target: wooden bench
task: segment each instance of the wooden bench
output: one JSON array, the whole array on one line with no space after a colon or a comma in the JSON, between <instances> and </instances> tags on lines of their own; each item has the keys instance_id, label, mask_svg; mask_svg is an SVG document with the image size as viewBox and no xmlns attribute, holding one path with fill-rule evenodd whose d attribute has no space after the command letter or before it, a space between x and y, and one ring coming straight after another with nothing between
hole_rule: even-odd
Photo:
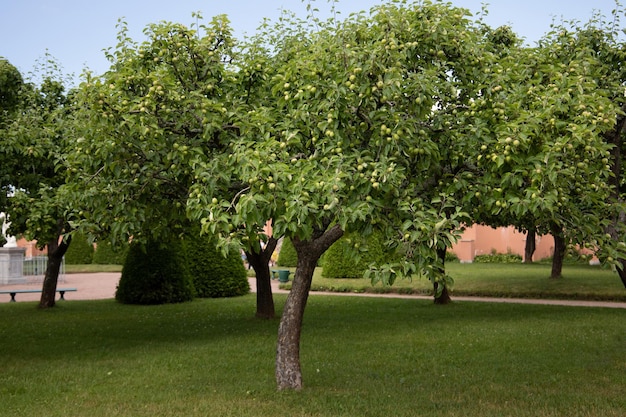
<instances>
[{"instance_id":1,"label":"wooden bench","mask_svg":"<svg viewBox=\"0 0 626 417\"><path fill-rule=\"evenodd\" d=\"M41 293L43 289L13 289L11 290L0 290L0 294L10 294L11 298L11 302L16 302L15 297L16 293ZM64 297L65 292L77 291L77 288L57 288L56 292L60 293L60 300L65 300Z\"/></svg>"}]
</instances>

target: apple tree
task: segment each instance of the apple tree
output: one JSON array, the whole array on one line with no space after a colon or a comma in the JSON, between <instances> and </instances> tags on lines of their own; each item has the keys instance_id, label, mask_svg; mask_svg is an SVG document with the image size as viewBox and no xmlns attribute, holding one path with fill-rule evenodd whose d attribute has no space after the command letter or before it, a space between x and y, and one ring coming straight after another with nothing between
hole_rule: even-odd
<instances>
[{"instance_id":1,"label":"apple tree","mask_svg":"<svg viewBox=\"0 0 626 417\"><path fill-rule=\"evenodd\" d=\"M63 256L69 245L71 238L65 235L71 231L68 221L71 211L68 200L61 190L65 180L65 166L64 155L73 133L73 120L71 108L71 95L65 92L64 81L54 61L49 59L40 85L23 82L14 97L15 112L0 127L0 152L2 156L2 194L11 189L11 194L2 210L7 213L10 221L9 234L22 235L28 239L37 240L38 247L47 247L47 264L39 307L46 308L55 306L56 287Z\"/></svg>"},{"instance_id":2,"label":"apple tree","mask_svg":"<svg viewBox=\"0 0 626 417\"><path fill-rule=\"evenodd\" d=\"M428 272L435 260L437 247L450 245L455 239L454 232L465 218L451 195L439 185L438 177L455 174L440 158L451 148L476 148L477 135L467 136L457 119L459 110L470 117L469 102L479 89L470 80L484 78L482 33L463 10L448 5L395 1L375 8L369 13L354 14L345 20L303 22L286 18L260 35L239 75L253 79L265 79L269 86L267 97L238 117L239 132L231 152L196 165L202 180L193 185L188 203L189 215L200 220L205 231L222 236L222 244L238 246L261 219L272 218L274 233L291 238L298 256L295 277L279 324L276 375L278 389L301 389L302 379L299 354L301 327L314 269L321 254L349 230L366 234L378 228L392 243L401 241L409 262L379 266L373 273L374 278L388 283L399 277ZM235 175L242 186L234 199L223 199L219 192L220 184ZM462 159L461 150L454 157Z\"/></svg>"},{"instance_id":3,"label":"apple tree","mask_svg":"<svg viewBox=\"0 0 626 417\"><path fill-rule=\"evenodd\" d=\"M24 82L21 73L7 60L0 57L0 127L3 131L3 137L6 130L6 126L10 124L20 106L20 91ZM17 160L10 155L4 150L0 167L0 212L5 212L6 199L11 190L10 178L12 173L16 167Z\"/></svg>"},{"instance_id":4,"label":"apple tree","mask_svg":"<svg viewBox=\"0 0 626 417\"><path fill-rule=\"evenodd\" d=\"M135 239L157 240L174 236L182 231L185 218L185 203L189 187L194 180L189 167L191 159L197 155L208 158L212 152L228 147L228 131L224 129L229 115L222 98L228 82L225 65L230 56L232 40L226 20L215 20L200 38L195 30L179 24L164 23L151 25L145 31L148 40L139 45L128 38L126 25L121 21L117 47L107 54L111 62L111 70L98 77L88 74L77 95L77 117L83 126L72 153L68 157L72 167L73 185L82 207L81 218L77 224L92 235L110 235L114 241L127 241L131 236Z\"/></svg>"},{"instance_id":5,"label":"apple tree","mask_svg":"<svg viewBox=\"0 0 626 417\"><path fill-rule=\"evenodd\" d=\"M479 21L480 38L478 40L482 52L474 56L460 56L454 66L455 70L449 73L446 81L448 85L443 89L451 91L447 96L439 94L436 98L436 105L422 125L424 130L439 144L439 157L434 166L433 175L421 188L424 192L430 192L430 196L425 198L440 206L444 213L451 214L468 199L468 192L476 183L481 181L483 173L476 162L485 133L474 126L491 124L491 130L496 130L498 126L507 123L506 118L497 117L488 107L481 109L476 106L477 101L488 101L493 77L492 68L521 46L521 41L507 25L493 29ZM446 274L445 265L447 249L446 241L440 239L437 243L437 257L427 271L434 285L435 303L446 304L451 301L449 291L453 284L454 279ZM512 101L496 105L515 106ZM471 213L472 205L464 210Z\"/></svg>"},{"instance_id":6,"label":"apple tree","mask_svg":"<svg viewBox=\"0 0 626 417\"><path fill-rule=\"evenodd\" d=\"M214 154L227 152L232 138L238 134L238 128L231 123L240 99L236 75L232 68L235 59L234 42L226 16L218 16L207 25L187 27L181 24L166 22L151 25L144 30L147 40L139 44L129 38L126 23L120 22L117 46L107 52L112 68L100 77L89 75L81 86L78 100L83 129L69 160L73 167L72 191L83 207L75 224L94 236L109 236L115 241L126 242L131 236L135 240L156 240L166 244L168 239L176 239L188 229L185 208L191 185L206 174L196 174L193 169L196 160L212 159ZM248 258L257 272L259 302L256 316L274 317L268 262L277 240L270 238L264 248L255 239L248 247ZM220 192L227 196L236 193L238 188L229 179L219 185ZM249 94L249 90L242 90L241 95Z\"/></svg>"},{"instance_id":7,"label":"apple tree","mask_svg":"<svg viewBox=\"0 0 626 417\"><path fill-rule=\"evenodd\" d=\"M503 118L507 123L479 125L485 139L476 162L483 172L483 180L475 185L475 192L468 194L475 219L497 226L509 223L523 229L552 234L556 240L551 277L560 278L566 248L568 244L607 246L598 242L605 241L606 214L611 210L609 180L611 176L610 147L603 139L603 135L612 128L617 111L605 90L598 88L597 60L587 47L572 48L576 38L576 32L559 31L547 34L535 48L521 48L500 60L493 68L492 88L474 106L483 111L491 109L495 117Z\"/></svg>"},{"instance_id":8,"label":"apple tree","mask_svg":"<svg viewBox=\"0 0 626 417\"><path fill-rule=\"evenodd\" d=\"M613 210L607 212L607 216L610 220L606 228L609 239L601 249L600 257L609 262L617 260L617 271L624 286L626 287L626 270L624 266L626 259L623 252L626 239L626 232L624 228L626 221L626 210L624 206L624 197L626 190L623 156L626 151L626 145L624 133L626 124L626 103L624 92L624 84L626 80L626 74L623 64L626 57L626 52L620 18L624 13L623 7L619 6L613 12L612 16L608 18L599 14L594 15L584 26L577 22L571 23L568 27L564 24L559 27L562 33L575 32L575 36L563 47L563 52L568 53L581 49L587 50L596 60L598 74L596 78L597 87L606 91L612 103L612 108L608 106L597 113L596 117L609 120L613 123L611 128L604 133L604 139L609 147L610 153L607 159L611 167L612 174L608 182L611 187L611 194L610 199ZM616 244L622 251L611 250Z\"/></svg>"}]
</instances>

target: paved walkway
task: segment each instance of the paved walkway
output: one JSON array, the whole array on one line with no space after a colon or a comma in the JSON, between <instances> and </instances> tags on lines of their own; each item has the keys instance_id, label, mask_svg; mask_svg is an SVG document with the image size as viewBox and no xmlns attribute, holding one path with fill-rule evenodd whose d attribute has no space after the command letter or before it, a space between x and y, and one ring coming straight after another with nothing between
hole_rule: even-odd
<instances>
[{"instance_id":1,"label":"paved walkway","mask_svg":"<svg viewBox=\"0 0 626 417\"><path fill-rule=\"evenodd\" d=\"M114 298L117 284L121 274L119 273L89 273L87 274L65 274L62 280L57 285L58 288L69 287L76 288L77 292L69 292L65 294L65 300L90 299L105 299ZM41 289L41 282L33 282L24 284L0 285L0 290L21 289ZM39 301L41 293L24 293L22 294L16 294L16 301ZM0 302L10 302L10 294L0 294Z\"/></svg>"},{"instance_id":2,"label":"paved walkway","mask_svg":"<svg viewBox=\"0 0 626 417\"><path fill-rule=\"evenodd\" d=\"M89 273L87 274L66 274L63 281L59 283L58 287L70 287L77 288L76 292L65 293L65 300L109 299L114 298L117 284L121 273ZM482 297L471 297L453 296L453 301L514 303L594 307L617 308L626 309L626 302L603 302L593 301L526 299ZM320 295L349 296L426 299L433 299L429 296L397 294L346 293L311 292L311 296ZM28 283L30 284L0 285L0 290L21 289L25 288L40 289L42 283ZM39 293L16 294L16 301L37 301L41 298ZM288 291L278 289L279 282L272 280L273 293L287 293ZM0 294L0 302L10 302L10 294ZM256 292L256 279L250 278L250 284L252 292Z\"/></svg>"}]
</instances>

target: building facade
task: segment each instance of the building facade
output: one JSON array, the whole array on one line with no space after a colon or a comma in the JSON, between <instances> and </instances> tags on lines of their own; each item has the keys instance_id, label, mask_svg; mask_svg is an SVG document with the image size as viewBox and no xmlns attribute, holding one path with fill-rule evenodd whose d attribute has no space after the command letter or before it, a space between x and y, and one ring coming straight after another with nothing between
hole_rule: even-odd
<instances>
[{"instance_id":1,"label":"building facade","mask_svg":"<svg viewBox=\"0 0 626 417\"><path fill-rule=\"evenodd\" d=\"M466 228L459 241L451 248L451 252L455 253L461 262L468 263L473 262L474 258L479 255L487 255L493 253L512 253L524 257L525 253L526 233L521 233L513 226L494 228L487 226L475 224ZM532 261L536 261L542 259L552 256L554 251L554 240L551 235L536 236L536 249L534 253Z\"/></svg>"}]
</instances>

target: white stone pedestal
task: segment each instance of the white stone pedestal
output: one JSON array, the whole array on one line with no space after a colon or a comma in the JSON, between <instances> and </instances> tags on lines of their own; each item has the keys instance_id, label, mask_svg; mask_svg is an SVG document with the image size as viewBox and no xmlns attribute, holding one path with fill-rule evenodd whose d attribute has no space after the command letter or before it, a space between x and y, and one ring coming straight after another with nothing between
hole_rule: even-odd
<instances>
[{"instance_id":1,"label":"white stone pedestal","mask_svg":"<svg viewBox=\"0 0 626 417\"><path fill-rule=\"evenodd\" d=\"M0 247L0 285L4 285L24 283L27 282L23 275L23 266L26 249L19 247Z\"/></svg>"}]
</instances>

